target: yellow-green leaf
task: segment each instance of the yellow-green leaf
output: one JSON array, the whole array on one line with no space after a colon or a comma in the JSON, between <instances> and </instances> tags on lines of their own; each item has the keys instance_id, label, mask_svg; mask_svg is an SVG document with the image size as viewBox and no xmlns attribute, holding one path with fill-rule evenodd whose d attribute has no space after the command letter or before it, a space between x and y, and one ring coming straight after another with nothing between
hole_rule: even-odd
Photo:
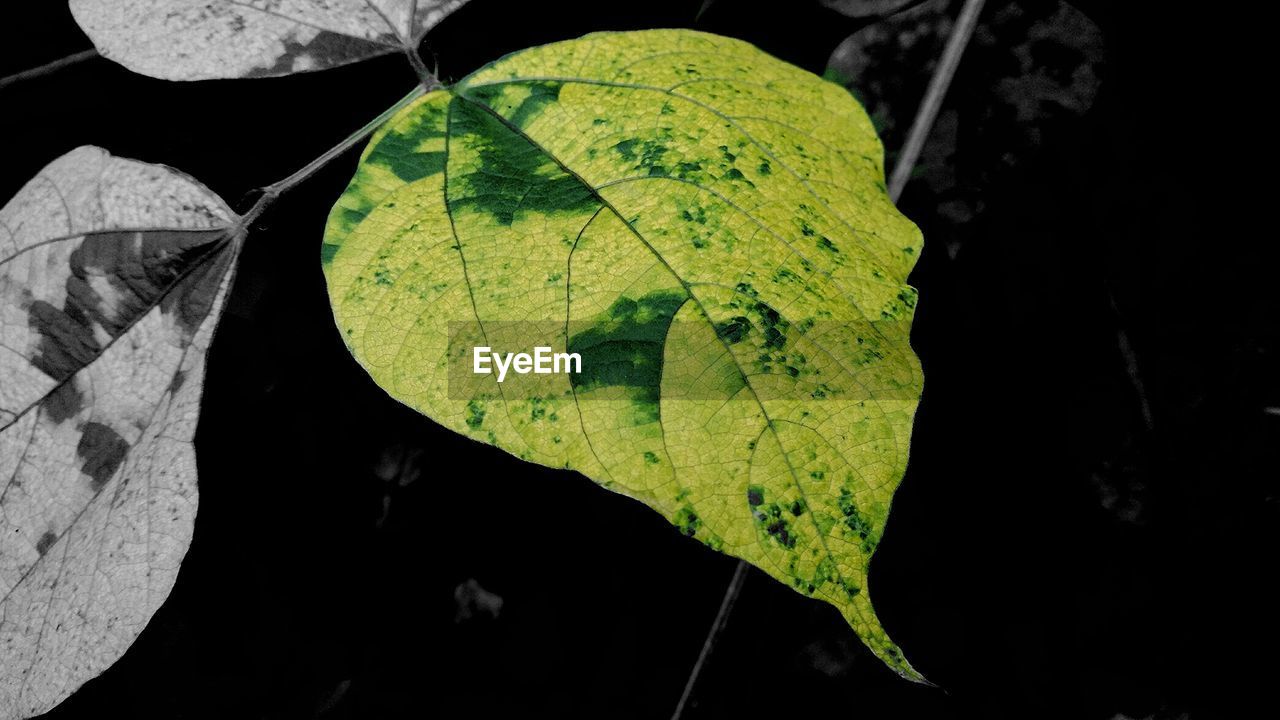
<instances>
[{"instance_id":1,"label":"yellow-green leaf","mask_svg":"<svg viewBox=\"0 0 1280 720\"><path fill-rule=\"evenodd\" d=\"M907 336L917 293L904 282L922 246L918 229L896 211L883 189L882 149L862 108L842 89L735 40L684 30L598 34L519 52L482 68L450 89L429 93L390 121L371 141L353 181L330 215L322 257L337 325L356 358L388 393L448 427L536 463L572 469L658 510L682 532L753 564L801 592L834 604L872 650L901 675L920 680L879 623L868 596L867 570L904 468L922 378ZM476 345L511 354L542 346L581 357L581 373L483 375L474 372Z\"/></svg>"}]
</instances>

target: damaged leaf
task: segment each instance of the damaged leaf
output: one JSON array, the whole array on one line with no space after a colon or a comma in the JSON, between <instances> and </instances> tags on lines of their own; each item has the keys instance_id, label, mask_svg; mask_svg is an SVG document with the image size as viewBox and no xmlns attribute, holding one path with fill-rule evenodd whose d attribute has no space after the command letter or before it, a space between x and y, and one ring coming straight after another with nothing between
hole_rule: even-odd
<instances>
[{"instance_id":1,"label":"damaged leaf","mask_svg":"<svg viewBox=\"0 0 1280 720\"><path fill-rule=\"evenodd\" d=\"M470 75L453 88L428 94L397 115L371 140L353 181L330 215L321 255L338 328L355 357L389 394L456 431L542 465L574 469L661 512L684 534L753 564L802 593L832 603L879 658L905 677L921 680L882 627L868 598L867 571L904 471L922 377L908 338L917 293L905 281L922 247L918 229L896 211L885 192L881 146L864 111L845 90L738 41L687 30L599 34L515 53ZM580 357L579 372L498 376L473 371L482 346L496 353L532 352L539 346ZM556 523L556 508L536 508Z\"/></svg>"},{"instance_id":2,"label":"damaged leaf","mask_svg":"<svg viewBox=\"0 0 1280 720\"><path fill-rule=\"evenodd\" d=\"M0 212L0 718L19 718L45 712L117 660L133 642L169 593L191 539L197 503L196 470L192 444L202 387L206 351L228 287L238 246L236 215L207 188L169 168L113 157L99 148L83 146L43 168Z\"/></svg>"},{"instance_id":3,"label":"damaged leaf","mask_svg":"<svg viewBox=\"0 0 1280 720\"><path fill-rule=\"evenodd\" d=\"M468 0L69 0L73 16L104 56L144 75L171 80L266 77L325 69L417 47L425 33Z\"/></svg>"}]
</instances>

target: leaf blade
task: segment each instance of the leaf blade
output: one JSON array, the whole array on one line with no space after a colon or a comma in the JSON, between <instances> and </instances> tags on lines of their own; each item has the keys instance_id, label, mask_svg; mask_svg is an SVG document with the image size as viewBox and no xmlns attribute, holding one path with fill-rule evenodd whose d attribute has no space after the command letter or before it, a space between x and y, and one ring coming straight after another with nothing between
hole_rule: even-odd
<instances>
[{"instance_id":1,"label":"leaf blade","mask_svg":"<svg viewBox=\"0 0 1280 720\"><path fill-rule=\"evenodd\" d=\"M453 429L543 465L571 468L657 509L681 530L837 607L873 651L905 677L921 680L880 626L865 591L867 564L885 524L892 493L904 469L921 372L906 340L916 292L904 283L920 247L919 231L898 214L884 194L881 150L865 114L843 90L767 56L745 43L684 30L594 35L516 53L477 71L447 92L431 93L396 118L372 141L350 186L333 211L325 238L325 271L339 329L358 360L388 393ZM582 354L581 376L545 379L524 390L458 371L473 346L526 350L537 344Z\"/></svg>"},{"instance_id":2,"label":"leaf blade","mask_svg":"<svg viewBox=\"0 0 1280 720\"><path fill-rule=\"evenodd\" d=\"M71 0L70 6L75 19L104 56L136 72L156 78L181 81L226 78L272 77L337 67L416 46L427 31L468 0L328 0L319 3L296 0L275 3L232 0Z\"/></svg>"},{"instance_id":3,"label":"leaf blade","mask_svg":"<svg viewBox=\"0 0 1280 720\"><path fill-rule=\"evenodd\" d=\"M192 448L206 352L230 279L238 244L233 239L237 217L208 189L168 168L115 158L98 148L82 147L53 162L0 210L9 245L0 252L0 364L5 380L0 392L0 584L0 717L25 717L49 709L119 658L169 593L190 540L198 497Z\"/></svg>"}]
</instances>

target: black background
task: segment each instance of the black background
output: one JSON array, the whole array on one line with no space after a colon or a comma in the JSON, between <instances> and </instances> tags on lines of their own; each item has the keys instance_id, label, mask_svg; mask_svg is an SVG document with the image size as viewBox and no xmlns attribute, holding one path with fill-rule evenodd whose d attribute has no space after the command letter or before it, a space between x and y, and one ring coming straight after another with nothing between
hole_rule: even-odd
<instances>
[{"instance_id":1,"label":"black background","mask_svg":"<svg viewBox=\"0 0 1280 720\"><path fill-rule=\"evenodd\" d=\"M900 681L862 648L835 612L753 571L688 717L1026 718L1253 717L1274 714L1276 609L1277 471L1277 393L1274 272L1260 255L1272 237L1258 104L1273 84L1245 54L1257 46L1237 5L1173 12L1172 3L1076 2L1106 35L1106 79L1090 113L1044 137L1038 156L986 195L984 220L954 259L945 249L949 227L910 185L899 205L925 229L926 248L912 281L922 292L913 340L928 377L910 464L870 578L879 615L908 656L942 691ZM656 514L577 475L532 466L448 432L390 400L356 365L334 332L317 256L324 220L356 162L349 153L276 203L249 238L234 294L211 353L198 439L201 503L194 542L171 597L123 659L48 716L52 718L341 718L462 717L667 718L675 703L735 563L683 538ZM401 57L275 80L168 83L135 75L101 59L0 91L0 197L7 198L46 163L82 143L188 171L243 211L254 189L287 175L403 95L415 80ZM764 6L721 0L695 23L699 0L629 3L473 1L428 36L426 55L451 80L506 52L595 30L686 26L742 38L802 67L821 73L831 50L860 23L801 0ZM0 27L0 76L89 47L61 1L6 6ZM499 617L458 621L453 589L470 578L505 600ZM1118 344L1125 331L1152 414L1148 425ZM958 91L979 68L961 66Z\"/></svg>"}]
</instances>

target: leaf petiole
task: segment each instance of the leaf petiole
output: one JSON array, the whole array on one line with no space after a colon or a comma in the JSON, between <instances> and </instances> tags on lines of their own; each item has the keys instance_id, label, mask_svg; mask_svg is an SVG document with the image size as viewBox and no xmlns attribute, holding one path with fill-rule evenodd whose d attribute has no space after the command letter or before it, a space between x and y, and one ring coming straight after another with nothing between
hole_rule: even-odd
<instances>
[{"instance_id":1,"label":"leaf petiole","mask_svg":"<svg viewBox=\"0 0 1280 720\"><path fill-rule=\"evenodd\" d=\"M405 49L405 54L410 64L417 75L420 81L421 86L428 92L443 87L443 83L441 83L436 74L427 68L416 48L408 45Z\"/></svg>"},{"instance_id":2,"label":"leaf petiole","mask_svg":"<svg viewBox=\"0 0 1280 720\"><path fill-rule=\"evenodd\" d=\"M22 81L33 79L47 75L80 62L99 57L99 51L95 48L86 50L75 53L43 65L0 78L0 89L4 88Z\"/></svg>"}]
</instances>

